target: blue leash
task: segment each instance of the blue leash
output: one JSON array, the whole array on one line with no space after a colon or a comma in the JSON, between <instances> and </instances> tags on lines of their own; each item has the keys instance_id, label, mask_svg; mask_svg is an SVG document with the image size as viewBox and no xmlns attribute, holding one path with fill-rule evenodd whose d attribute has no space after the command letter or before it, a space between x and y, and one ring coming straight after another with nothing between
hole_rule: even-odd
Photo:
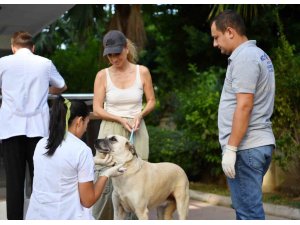
<instances>
[{"instance_id":1,"label":"blue leash","mask_svg":"<svg viewBox=\"0 0 300 225\"><path fill-rule=\"evenodd\" d=\"M134 129L132 129L130 136L129 141L131 144L134 144Z\"/></svg>"}]
</instances>

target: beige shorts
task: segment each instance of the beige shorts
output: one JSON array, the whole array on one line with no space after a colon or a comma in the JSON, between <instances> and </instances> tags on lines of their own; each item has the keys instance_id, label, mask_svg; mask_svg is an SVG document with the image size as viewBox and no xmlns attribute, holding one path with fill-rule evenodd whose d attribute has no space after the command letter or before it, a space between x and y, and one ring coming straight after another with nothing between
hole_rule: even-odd
<instances>
[{"instance_id":1,"label":"beige shorts","mask_svg":"<svg viewBox=\"0 0 300 225\"><path fill-rule=\"evenodd\" d=\"M137 154L144 160L148 161L149 153L149 137L147 129L144 120L142 120L140 126L139 130L137 130L134 134L134 144ZM125 129L120 123L102 120L101 123L98 138L103 138L107 136L108 135L112 135L114 134L123 136L129 139L130 137L130 132ZM128 118L127 119L131 122L132 119Z\"/></svg>"}]
</instances>

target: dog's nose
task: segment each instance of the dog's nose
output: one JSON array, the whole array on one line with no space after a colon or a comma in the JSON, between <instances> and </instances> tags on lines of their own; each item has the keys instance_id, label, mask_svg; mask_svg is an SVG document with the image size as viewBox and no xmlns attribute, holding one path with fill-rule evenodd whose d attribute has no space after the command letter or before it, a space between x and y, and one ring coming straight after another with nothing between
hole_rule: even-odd
<instances>
[{"instance_id":1,"label":"dog's nose","mask_svg":"<svg viewBox=\"0 0 300 225\"><path fill-rule=\"evenodd\" d=\"M99 147L101 146L101 143L104 143L105 139L96 139L95 142L94 146Z\"/></svg>"}]
</instances>

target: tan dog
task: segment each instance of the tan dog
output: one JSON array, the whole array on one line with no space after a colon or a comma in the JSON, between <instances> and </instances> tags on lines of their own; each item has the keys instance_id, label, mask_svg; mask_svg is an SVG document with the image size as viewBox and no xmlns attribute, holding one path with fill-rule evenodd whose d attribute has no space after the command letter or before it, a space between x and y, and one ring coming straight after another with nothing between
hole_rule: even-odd
<instances>
[{"instance_id":1,"label":"tan dog","mask_svg":"<svg viewBox=\"0 0 300 225\"><path fill-rule=\"evenodd\" d=\"M122 176L112 177L113 186L114 188L112 196L114 211L114 219L124 219L126 215L126 212L134 212L139 219L148 219L148 213L150 209L160 206L165 202L164 211L157 214L162 217L158 219L172 219L172 215L176 208L180 219L186 219L187 217L189 204L189 182L184 170L177 165L172 163L150 163L145 161L138 157L134 148L125 137L117 135L111 135L103 139L97 139L95 145L96 151L97 149L96 157L104 157L103 154L109 154L113 156L113 161L119 164L124 163L124 167L128 169Z\"/></svg>"}]
</instances>

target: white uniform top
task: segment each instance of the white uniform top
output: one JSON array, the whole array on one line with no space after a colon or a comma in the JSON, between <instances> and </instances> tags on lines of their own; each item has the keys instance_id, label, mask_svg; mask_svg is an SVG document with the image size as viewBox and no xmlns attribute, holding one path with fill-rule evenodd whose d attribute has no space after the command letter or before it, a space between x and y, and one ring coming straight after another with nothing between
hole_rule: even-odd
<instances>
[{"instance_id":1,"label":"white uniform top","mask_svg":"<svg viewBox=\"0 0 300 225\"><path fill-rule=\"evenodd\" d=\"M44 138L39 141L36 147L33 159L34 161L34 169L33 190L25 219L94 219L91 215L90 209L86 209L81 205L78 187L78 183L83 182L94 181L94 163L91 149L82 141L71 133L68 131L66 138L51 157L44 155L46 151L45 147L47 143L47 138Z\"/></svg>"},{"instance_id":2,"label":"white uniform top","mask_svg":"<svg viewBox=\"0 0 300 225\"><path fill-rule=\"evenodd\" d=\"M15 54L3 57L0 60L0 87L2 91L2 104L0 110L0 139L4 139L20 135L25 135L28 137L35 137L39 136L44 137L48 135L49 113L49 109L47 101L49 90L49 85L59 88L61 88L65 85L65 81L56 69L51 60L40 56L34 55L28 48L20 48Z\"/></svg>"},{"instance_id":3,"label":"white uniform top","mask_svg":"<svg viewBox=\"0 0 300 225\"><path fill-rule=\"evenodd\" d=\"M136 78L134 83L131 87L124 89L117 88L113 83L110 77L108 68L106 70L107 86L106 94L105 107L104 107L106 111L114 115L122 117L133 118L142 111L143 91L143 86L141 81L139 69L139 64L136 67Z\"/></svg>"}]
</instances>

